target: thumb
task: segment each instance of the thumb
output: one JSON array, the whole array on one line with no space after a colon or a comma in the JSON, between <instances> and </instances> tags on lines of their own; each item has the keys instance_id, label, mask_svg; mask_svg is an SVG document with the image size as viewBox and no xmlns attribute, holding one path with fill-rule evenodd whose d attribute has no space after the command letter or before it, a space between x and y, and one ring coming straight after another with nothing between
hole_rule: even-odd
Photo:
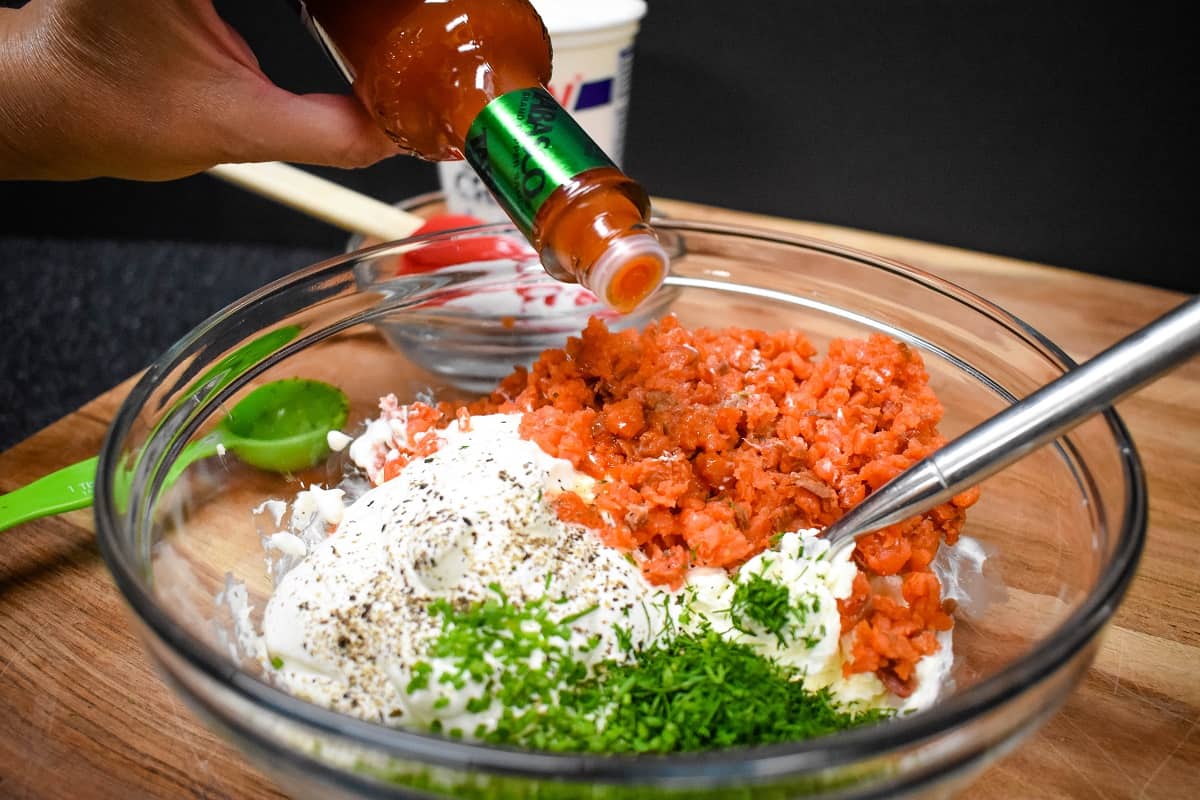
<instances>
[{"instance_id":1,"label":"thumb","mask_svg":"<svg viewBox=\"0 0 1200 800\"><path fill-rule=\"evenodd\" d=\"M349 95L326 94L295 94L271 85L254 102L242 104L236 112L241 119L231 120L239 134L240 143L231 154L231 161L281 161L346 168L364 167L401 152L401 148L387 136L356 99Z\"/></svg>"}]
</instances>

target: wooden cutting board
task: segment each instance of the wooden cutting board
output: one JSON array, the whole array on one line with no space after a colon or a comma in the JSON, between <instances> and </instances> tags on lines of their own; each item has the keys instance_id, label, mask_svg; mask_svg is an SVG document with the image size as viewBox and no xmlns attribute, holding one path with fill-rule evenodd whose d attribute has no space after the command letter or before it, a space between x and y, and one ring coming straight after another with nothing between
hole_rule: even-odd
<instances>
[{"instance_id":1,"label":"wooden cutting board","mask_svg":"<svg viewBox=\"0 0 1200 800\"><path fill-rule=\"evenodd\" d=\"M144 656L129 617L96 549L90 510L30 523L0 537L0 798L276 798L281 796L233 750L209 733L162 684ZM1141 569L1106 638L1094 667L1064 708L1047 725L979 779L967 793L967 798L1192 798L1200 796L1200 456L1200 362L1192 362L1119 406L1146 466L1150 492L1150 532ZM770 228L826 239L916 265L987 297L1038 328L1078 360L1085 359L1182 301L1178 293L967 251L823 225L776 219L663 200L658 208L672 216ZM0 456L0 491L9 491L55 469L94 454L130 383L126 382Z\"/></svg>"}]
</instances>

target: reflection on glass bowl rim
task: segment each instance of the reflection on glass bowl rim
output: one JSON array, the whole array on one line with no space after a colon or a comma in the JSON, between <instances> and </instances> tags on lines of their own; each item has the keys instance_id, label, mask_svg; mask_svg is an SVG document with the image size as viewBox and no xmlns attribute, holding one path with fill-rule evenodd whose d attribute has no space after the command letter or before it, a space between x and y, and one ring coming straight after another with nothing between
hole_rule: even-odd
<instances>
[{"instance_id":1,"label":"reflection on glass bowl rim","mask_svg":"<svg viewBox=\"0 0 1200 800\"><path fill-rule=\"evenodd\" d=\"M409 400L451 376L420 368L418 357L376 345L371 326L397 320L427 328L433 340L470 324L447 319L436 309L448 294L508 280L483 266L456 274L362 281L403 249L385 245L299 271L218 313L166 353L136 386L118 413L101 454L96 497L97 533L107 564L138 620L146 645L175 690L281 785L298 796L405 796L414 789L442 796L682 797L775 796L891 797L929 791L933 797L959 786L1056 710L1091 662L1097 638L1132 578L1145 534L1145 491L1140 464L1121 421L1111 411L989 484L967 532L992 543L1010 596L987 619L973 620L964 644L958 692L924 714L797 744L669 757L590 757L514 751L471 744L366 723L293 699L235 660L212 634L212 597L227 578L262 566L258 540L231 525L222 508L245 509L270 496L283 496L289 484L221 465L195 464L164 494L163 477L179 451L254 383L294 373L344 384L360 417L386 385L405 384ZM1060 350L1015 318L959 288L907 267L833 245L792 237L683 221L662 221L659 227L680 244L670 280L671 308L687 326L793 327L826 338L879 329L919 349L949 413L944 433L953 435L1063 371L1071 362ZM297 327L275 350L230 359L231 354L275 329ZM432 243L505 233L502 225L428 239Z\"/></svg>"}]
</instances>

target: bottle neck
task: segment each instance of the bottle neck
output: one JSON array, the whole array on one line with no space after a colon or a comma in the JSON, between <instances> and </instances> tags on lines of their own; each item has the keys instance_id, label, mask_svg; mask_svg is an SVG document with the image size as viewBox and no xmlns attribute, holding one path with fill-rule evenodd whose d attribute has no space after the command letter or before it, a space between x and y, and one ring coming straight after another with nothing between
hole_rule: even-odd
<instances>
[{"instance_id":1,"label":"bottle neck","mask_svg":"<svg viewBox=\"0 0 1200 800\"><path fill-rule=\"evenodd\" d=\"M579 281L609 305L621 311L630 311L664 280L668 258L646 223L650 203L641 187L627 178L546 90L541 86L513 91L496 98L477 116L466 137L465 156L512 220L538 250L546 270L558 279Z\"/></svg>"},{"instance_id":2,"label":"bottle neck","mask_svg":"<svg viewBox=\"0 0 1200 800\"><path fill-rule=\"evenodd\" d=\"M540 86L513 91L496 98L481 111L468 131L464 155L514 222L528 238L532 238L538 213L550 197L582 173L599 168L616 169L615 165L570 115L544 88Z\"/></svg>"}]
</instances>

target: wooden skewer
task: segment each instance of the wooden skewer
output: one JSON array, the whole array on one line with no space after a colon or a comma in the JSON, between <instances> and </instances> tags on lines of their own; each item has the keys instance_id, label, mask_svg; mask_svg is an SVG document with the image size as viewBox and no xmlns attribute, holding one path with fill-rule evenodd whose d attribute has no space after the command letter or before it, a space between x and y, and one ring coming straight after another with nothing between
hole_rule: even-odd
<instances>
[{"instance_id":1,"label":"wooden skewer","mask_svg":"<svg viewBox=\"0 0 1200 800\"><path fill-rule=\"evenodd\" d=\"M350 232L359 233L385 242L404 238L415 232L426 221L420 217L316 175L281 162L221 164L208 169L208 173L230 183L281 203Z\"/></svg>"}]
</instances>

